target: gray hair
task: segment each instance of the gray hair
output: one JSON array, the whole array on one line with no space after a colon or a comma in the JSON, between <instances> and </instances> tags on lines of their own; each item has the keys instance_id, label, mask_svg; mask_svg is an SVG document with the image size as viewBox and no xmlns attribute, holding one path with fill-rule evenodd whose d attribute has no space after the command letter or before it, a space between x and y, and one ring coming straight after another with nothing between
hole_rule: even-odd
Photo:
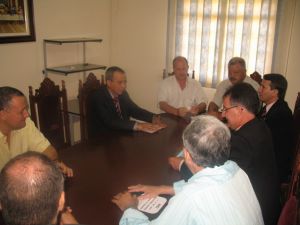
<instances>
[{"instance_id":1,"label":"gray hair","mask_svg":"<svg viewBox=\"0 0 300 225\"><path fill-rule=\"evenodd\" d=\"M229 130L227 126L213 116L204 115L199 117L189 125L188 125L183 134L183 143L185 148L189 152L194 163L195 163L199 166L206 167L211 167L223 165L227 161L229 157L230 151L230 141L231 135Z\"/></svg>"},{"instance_id":2,"label":"gray hair","mask_svg":"<svg viewBox=\"0 0 300 225\"><path fill-rule=\"evenodd\" d=\"M117 72L125 74L125 72L122 68L115 66L111 66L113 67L110 67L106 70L105 75L105 80L108 81L108 80L112 81L113 80L113 76L115 72Z\"/></svg>"},{"instance_id":3,"label":"gray hair","mask_svg":"<svg viewBox=\"0 0 300 225\"><path fill-rule=\"evenodd\" d=\"M176 56L173 60L172 64L173 62L173 68L177 62L178 61L185 61L188 66L188 61L185 57L181 56Z\"/></svg>"},{"instance_id":4,"label":"gray hair","mask_svg":"<svg viewBox=\"0 0 300 225\"><path fill-rule=\"evenodd\" d=\"M244 59L240 57L233 57L233 59L232 57L228 63L228 68L233 65L240 64L242 67L243 68L246 70L246 64Z\"/></svg>"}]
</instances>

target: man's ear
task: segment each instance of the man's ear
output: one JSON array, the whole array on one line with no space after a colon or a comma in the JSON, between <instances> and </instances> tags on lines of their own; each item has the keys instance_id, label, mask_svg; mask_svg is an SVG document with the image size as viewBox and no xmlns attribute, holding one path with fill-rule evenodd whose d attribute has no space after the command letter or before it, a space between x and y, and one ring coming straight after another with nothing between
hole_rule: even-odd
<instances>
[{"instance_id":1,"label":"man's ear","mask_svg":"<svg viewBox=\"0 0 300 225\"><path fill-rule=\"evenodd\" d=\"M278 89L273 89L274 92L277 97L279 97L279 93Z\"/></svg>"},{"instance_id":2,"label":"man's ear","mask_svg":"<svg viewBox=\"0 0 300 225\"><path fill-rule=\"evenodd\" d=\"M109 80L108 80L107 79L106 84L109 88L111 86L111 82L113 81Z\"/></svg>"},{"instance_id":3,"label":"man's ear","mask_svg":"<svg viewBox=\"0 0 300 225\"><path fill-rule=\"evenodd\" d=\"M65 201L65 193L64 190L61 194L60 199L59 197L58 211L62 211L64 209Z\"/></svg>"},{"instance_id":4,"label":"man's ear","mask_svg":"<svg viewBox=\"0 0 300 225\"><path fill-rule=\"evenodd\" d=\"M187 149L185 147L183 150L185 161L190 161L191 160L191 156Z\"/></svg>"}]
</instances>

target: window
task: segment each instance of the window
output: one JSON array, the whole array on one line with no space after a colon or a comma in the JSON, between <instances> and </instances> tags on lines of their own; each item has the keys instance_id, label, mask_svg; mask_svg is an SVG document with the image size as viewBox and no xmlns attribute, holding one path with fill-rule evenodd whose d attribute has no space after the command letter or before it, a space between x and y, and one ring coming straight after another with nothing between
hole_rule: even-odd
<instances>
[{"instance_id":1,"label":"window","mask_svg":"<svg viewBox=\"0 0 300 225\"><path fill-rule=\"evenodd\" d=\"M189 60L190 71L195 70L195 78L199 80L203 86L210 87L215 87L221 81L227 78L227 64L230 59L235 56L240 56L244 58L246 62L248 75L256 71L263 74L271 71L277 7L277 1L273 0L169 0L167 54L167 70L172 71L172 60L175 56L180 55L184 56Z\"/></svg>"}]
</instances>

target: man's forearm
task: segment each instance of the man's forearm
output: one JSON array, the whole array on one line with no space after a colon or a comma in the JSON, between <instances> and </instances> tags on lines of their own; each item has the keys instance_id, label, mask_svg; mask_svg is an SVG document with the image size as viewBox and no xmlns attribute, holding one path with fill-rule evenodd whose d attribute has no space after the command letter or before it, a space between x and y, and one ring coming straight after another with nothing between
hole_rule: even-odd
<instances>
[{"instance_id":1,"label":"man's forearm","mask_svg":"<svg viewBox=\"0 0 300 225\"><path fill-rule=\"evenodd\" d=\"M168 113L178 116L179 114L179 113L178 109L171 106L167 103L165 102L159 102L160 109Z\"/></svg>"},{"instance_id":2,"label":"man's forearm","mask_svg":"<svg viewBox=\"0 0 300 225\"><path fill-rule=\"evenodd\" d=\"M172 186L161 185L160 187L159 185L160 190L160 194L173 195L175 194L174 189Z\"/></svg>"},{"instance_id":3,"label":"man's forearm","mask_svg":"<svg viewBox=\"0 0 300 225\"><path fill-rule=\"evenodd\" d=\"M49 159L54 160L52 161L58 160L58 155L56 149L51 145L47 147L43 152L43 154L45 154Z\"/></svg>"}]
</instances>

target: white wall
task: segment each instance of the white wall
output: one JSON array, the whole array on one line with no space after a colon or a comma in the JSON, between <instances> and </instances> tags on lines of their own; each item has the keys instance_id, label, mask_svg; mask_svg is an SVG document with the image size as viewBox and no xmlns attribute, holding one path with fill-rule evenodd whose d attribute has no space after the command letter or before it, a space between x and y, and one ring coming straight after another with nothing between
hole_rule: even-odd
<instances>
[{"instance_id":1,"label":"white wall","mask_svg":"<svg viewBox=\"0 0 300 225\"><path fill-rule=\"evenodd\" d=\"M276 46L274 46L274 57L272 69L272 72L276 73L280 73L284 75L287 79L288 83L288 89L286 95L286 100L289 104L290 108L293 110L297 95L300 90L299 62L300 54L299 56L300 48L300 0L283 0L283 9L280 16L279 29L277 39L278 37L278 41Z\"/></svg>"},{"instance_id":2,"label":"white wall","mask_svg":"<svg viewBox=\"0 0 300 225\"><path fill-rule=\"evenodd\" d=\"M132 99L139 105L152 111L158 111L157 102L157 91L158 85L162 78L163 69L165 65L166 39L167 23L167 0L112 0L112 18L111 61L111 65L117 65L125 69L127 73L128 87L128 91Z\"/></svg>"},{"instance_id":3,"label":"white wall","mask_svg":"<svg viewBox=\"0 0 300 225\"><path fill-rule=\"evenodd\" d=\"M286 76L288 81L288 88L286 96L286 100L288 101L289 105L293 111L298 92L300 92L300 40L300 0L297 0L297 2L295 10L295 16L293 22L292 32L291 39L291 44L289 49L289 53L288 57L287 62Z\"/></svg>"},{"instance_id":4,"label":"white wall","mask_svg":"<svg viewBox=\"0 0 300 225\"><path fill-rule=\"evenodd\" d=\"M0 44L0 86L6 85L13 86L28 94L28 86L31 85L36 89L44 77L42 73L44 64L43 59L43 39L54 38L83 37L99 37L104 39L102 44L90 44L87 51L87 58L89 62L107 65L110 57L111 5L110 0L63 0L34 0L34 14L35 20L36 42L4 44ZM50 65L60 66L66 63L79 62L82 58L82 48L77 44L73 44L66 46L49 46L49 61ZM72 98L76 96L78 91L78 81L82 74L71 74L66 77L61 75L49 74L49 78L55 81L55 83L60 84L63 78L67 84L68 96Z\"/></svg>"}]
</instances>

